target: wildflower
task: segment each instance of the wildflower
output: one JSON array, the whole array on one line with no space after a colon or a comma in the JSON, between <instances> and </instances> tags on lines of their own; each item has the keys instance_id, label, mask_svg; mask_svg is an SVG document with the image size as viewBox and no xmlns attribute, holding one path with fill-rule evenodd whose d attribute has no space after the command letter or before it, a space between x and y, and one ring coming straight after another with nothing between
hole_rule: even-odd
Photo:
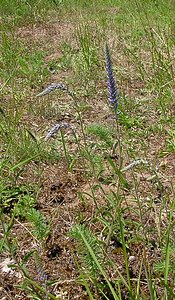
<instances>
[{"instance_id":1,"label":"wildflower","mask_svg":"<svg viewBox=\"0 0 175 300\"><path fill-rule=\"evenodd\" d=\"M40 93L36 96L38 97L43 96L48 94L55 90L55 89L59 89L63 91L67 91L67 88L64 84L60 83L53 83L50 85Z\"/></svg>"},{"instance_id":2,"label":"wildflower","mask_svg":"<svg viewBox=\"0 0 175 300\"><path fill-rule=\"evenodd\" d=\"M38 278L40 282L42 282L44 288L45 286L45 284L47 280L47 275L45 273L43 265L39 262L38 261L37 268Z\"/></svg>"},{"instance_id":3,"label":"wildflower","mask_svg":"<svg viewBox=\"0 0 175 300\"><path fill-rule=\"evenodd\" d=\"M114 110L115 114L118 106L118 92L116 87L115 82L113 75L112 64L110 55L108 46L106 43L105 49L105 53L106 65L107 81L108 89L109 99L108 97L110 107Z\"/></svg>"},{"instance_id":4,"label":"wildflower","mask_svg":"<svg viewBox=\"0 0 175 300\"><path fill-rule=\"evenodd\" d=\"M57 133L58 133L58 131L62 128L71 128L73 131L73 128L67 123L61 123L54 125L50 130L46 136L45 139L45 141L47 141L53 136Z\"/></svg>"},{"instance_id":5,"label":"wildflower","mask_svg":"<svg viewBox=\"0 0 175 300\"><path fill-rule=\"evenodd\" d=\"M47 279L48 279L46 274L45 273L44 267L42 263L42 261L40 255L40 248L38 253L38 251L36 251L34 252L35 264L36 264L37 276L38 274L37 278L41 283L44 289L45 288L47 291L47 286L46 288L47 283Z\"/></svg>"}]
</instances>

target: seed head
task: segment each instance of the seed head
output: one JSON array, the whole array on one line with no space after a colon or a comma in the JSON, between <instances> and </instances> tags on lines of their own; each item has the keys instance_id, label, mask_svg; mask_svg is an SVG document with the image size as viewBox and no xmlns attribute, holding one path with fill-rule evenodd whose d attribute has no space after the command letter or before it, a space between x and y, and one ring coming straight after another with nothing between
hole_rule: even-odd
<instances>
[{"instance_id":1,"label":"seed head","mask_svg":"<svg viewBox=\"0 0 175 300\"><path fill-rule=\"evenodd\" d=\"M56 134L57 134L60 129L65 128L69 128L73 130L71 131L74 131L73 127L69 124L67 123L59 123L55 125L50 129L50 130L46 136L45 139L45 141L47 141Z\"/></svg>"},{"instance_id":2,"label":"seed head","mask_svg":"<svg viewBox=\"0 0 175 300\"><path fill-rule=\"evenodd\" d=\"M57 89L59 89L63 91L67 91L67 87L61 83L53 83L50 85L40 93L37 95L37 97L44 96L48 94Z\"/></svg>"}]
</instances>

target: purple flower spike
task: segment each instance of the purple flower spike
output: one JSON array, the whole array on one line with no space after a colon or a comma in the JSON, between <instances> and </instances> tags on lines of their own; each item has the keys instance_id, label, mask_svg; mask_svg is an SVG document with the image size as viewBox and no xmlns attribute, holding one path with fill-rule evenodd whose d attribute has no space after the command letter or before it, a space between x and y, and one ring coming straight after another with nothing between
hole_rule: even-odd
<instances>
[{"instance_id":1,"label":"purple flower spike","mask_svg":"<svg viewBox=\"0 0 175 300\"><path fill-rule=\"evenodd\" d=\"M67 87L64 85L60 83L53 83L50 85L40 93L37 95L37 97L44 96L50 93L56 89L59 89L63 91L67 91Z\"/></svg>"},{"instance_id":2,"label":"purple flower spike","mask_svg":"<svg viewBox=\"0 0 175 300\"><path fill-rule=\"evenodd\" d=\"M73 130L72 126L67 123L61 123L54 125L48 133L45 138L45 141L47 141L56 134L57 134L60 129L65 128L69 128Z\"/></svg>"},{"instance_id":3,"label":"purple flower spike","mask_svg":"<svg viewBox=\"0 0 175 300\"><path fill-rule=\"evenodd\" d=\"M105 47L105 53L106 65L107 81L108 89L109 99L108 97L110 107L116 112L118 105L118 92L116 87L115 82L113 75L112 64L109 49L107 43Z\"/></svg>"}]
</instances>

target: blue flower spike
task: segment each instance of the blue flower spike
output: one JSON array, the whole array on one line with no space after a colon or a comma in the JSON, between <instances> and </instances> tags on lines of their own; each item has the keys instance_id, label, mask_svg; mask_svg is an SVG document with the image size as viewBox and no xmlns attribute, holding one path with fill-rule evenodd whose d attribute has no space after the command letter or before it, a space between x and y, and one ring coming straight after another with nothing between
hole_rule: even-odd
<instances>
[{"instance_id":1,"label":"blue flower spike","mask_svg":"<svg viewBox=\"0 0 175 300\"><path fill-rule=\"evenodd\" d=\"M113 74L112 64L111 59L110 52L107 44L106 42L105 51L106 69L107 77L108 95L108 99L110 107L113 109L117 117L118 99L118 93L115 82Z\"/></svg>"}]
</instances>

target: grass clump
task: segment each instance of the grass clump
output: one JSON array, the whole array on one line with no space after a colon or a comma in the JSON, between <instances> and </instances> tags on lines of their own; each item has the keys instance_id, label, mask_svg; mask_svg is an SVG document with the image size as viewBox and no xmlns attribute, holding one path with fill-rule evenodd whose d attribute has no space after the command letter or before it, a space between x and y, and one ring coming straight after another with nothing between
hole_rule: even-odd
<instances>
[{"instance_id":1,"label":"grass clump","mask_svg":"<svg viewBox=\"0 0 175 300\"><path fill-rule=\"evenodd\" d=\"M59 8L59 2L50 0L45 0L41 2L40 0L35 1L31 0L29 1L15 0L12 2L9 0L2 0L0 4L1 17L5 23L10 24L17 26L23 25L27 23L33 23L34 21L38 21L42 19L42 17L46 15L49 9L54 9Z\"/></svg>"}]
</instances>

